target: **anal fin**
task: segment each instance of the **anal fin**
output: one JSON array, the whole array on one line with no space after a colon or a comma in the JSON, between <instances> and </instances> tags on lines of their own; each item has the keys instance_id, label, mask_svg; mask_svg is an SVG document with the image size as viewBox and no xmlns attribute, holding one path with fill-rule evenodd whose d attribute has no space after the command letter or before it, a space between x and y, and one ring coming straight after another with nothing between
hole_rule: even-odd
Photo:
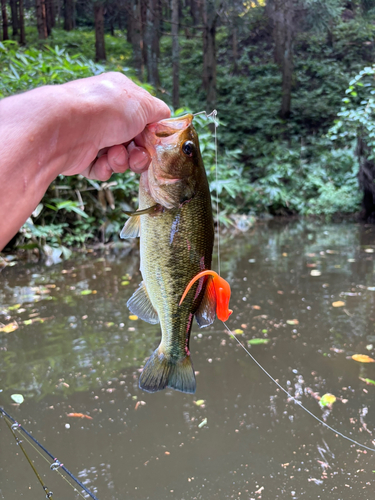
<instances>
[{"instance_id":1,"label":"anal fin","mask_svg":"<svg viewBox=\"0 0 375 500\"><path fill-rule=\"evenodd\" d=\"M158 314L154 308L152 304L143 281L139 287L128 301L127 306L132 313L136 315L141 319L151 324L155 324L159 323L159 319Z\"/></svg>"},{"instance_id":2,"label":"anal fin","mask_svg":"<svg viewBox=\"0 0 375 500\"><path fill-rule=\"evenodd\" d=\"M216 310L217 302L215 289L213 277L209 277L207 281L205 292L200 305L197 310L195 314L196 321L201 328L208 326L213 323L216 317Z\"/></svg>"}]
</instances>

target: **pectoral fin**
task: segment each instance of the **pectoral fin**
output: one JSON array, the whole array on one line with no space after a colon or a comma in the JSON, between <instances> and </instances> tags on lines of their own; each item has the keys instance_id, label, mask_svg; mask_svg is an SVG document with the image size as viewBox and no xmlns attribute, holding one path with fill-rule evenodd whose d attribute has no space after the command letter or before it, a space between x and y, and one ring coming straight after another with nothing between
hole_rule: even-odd
<instances>
[{"instance_id":1,"label":"pectoral fin","mask_svg":"<svg viewBox=\"0 0 375 500\"><path fill-rule=\"evenodd\" d=\"M140 217L132 216L134 217L129 218L125 224L120 234L121 239L134 238L139 237L140 233Z\"/></svg>"},{"instance_id":2,"label":"pectoral fin","mask_svg":"<svg viewBox=\"0 0 375 500\"><path fill-rule=\"evenodd\" d=\"M124 213L130 217L137 217L141 215L149 214L155 212L159 210L160 206L159 204L154 204L156 205L146 208L147 209L138 210L134 212L123 211Z\"/></svg>"},{"instance_id":3,"label":"pectoral fin","mask_svg":"<svg viewBox=\"0 0 375 500\"><path fill-rule=\"evenodd\" d=\"M200 305L198 309L195 314L196 321L201 328L208 326L214 322L216 315L216 309L217 301L213 277L209 277L204 295Z\"/></svg>"},{"instance_id":4,"label":"pectoral fin","mask_svg":"<svg viewBox=\"0 0 375 500\"><path fill-rule=\"evenodd\" d=\"M159 318L157 313L152 304L143 281L139 287L128 301L127 306L132 313L136 315L141 319L149 323L154 324L159 323Z\"/></svg>"}]
</instances>

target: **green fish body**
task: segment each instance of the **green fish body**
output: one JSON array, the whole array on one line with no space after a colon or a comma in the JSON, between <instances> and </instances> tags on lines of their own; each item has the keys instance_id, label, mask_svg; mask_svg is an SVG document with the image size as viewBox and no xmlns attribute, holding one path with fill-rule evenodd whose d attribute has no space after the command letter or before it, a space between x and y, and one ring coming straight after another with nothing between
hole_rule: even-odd
<instances>
[{"instance_id":1,"label":"green fish body","mask_svg":"<svg viewBox=\"0 0 375 500\"><path fill-rule=\"evenodd\" d=\"M122 232L121 237L140 237L141 270L143 282L128 302L129 311L154 324L160 322L162 333L161 343L148 360L140 377L140 387L146 391L153 392L169 387L183 392L195 393L196 383L189 348L190 333L194 316L201 327L212 323L215 317L215 301L207 278L203 277L194 284L181 305L179 303L188 283L200 272L211 267L214 233L214 228L209 187L199 148L198 137L192 125L192 115L178 119L164 120L146 128L145 144L152 156L152 165L141 176L139 192L139 211L144 211L143 215L134 214L127 222Z\"/></svg>"}]
</instances>

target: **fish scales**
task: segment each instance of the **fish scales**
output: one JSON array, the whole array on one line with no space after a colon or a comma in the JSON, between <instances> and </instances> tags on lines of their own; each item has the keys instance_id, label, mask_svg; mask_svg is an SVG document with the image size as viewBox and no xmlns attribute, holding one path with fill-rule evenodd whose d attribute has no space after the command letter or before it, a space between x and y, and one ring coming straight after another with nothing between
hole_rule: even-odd
<instances>
[{"instance_id":1,"label":"fish scales","mask_svg":"<svg viewBox=\"0 0 375 500\"><path fill-rule=\"evenodd\" d=\"M159 216L146 215L141 217L140 242L141 254L141 270L152 304L158 313L162 330L162 344L173 359L180 359L184 354L188 344L193 316L201 302L205 289L199 282L190 291L186 302L179 306L179 302L188 282L203 269L210 269L214 236L211 204L207 179L202 179L202 184L192 200L183 204L181 208L169 210ZM141 209L155 203L146 191L140 190ZM198 285L202 288L198 296L194 299Z\"/></svg>"},{"instance_id":2,"label":"fish scales","mask_svg":"<svg viewBox=\"0 0 375 500\"><path fill-rule=\"evenodd\" d=\"M201 271L210 269L214 239L214 227L209 186L199 147L198 137L192 125L192 114L178 119L165 120L148 126L140 138L141 144L148 149L153 160L148 170L141 175L139 194L139 215L133 214L135 220L128 220L121 234L124 238L140 236L141 269L143 283L128 302L129 309L141 318L154 324L160 322L162 333L161 343L148 360L140 377L140 387L151 393L168 387L188 393L195 392L196 383L189 350L190 333L194 314L200 326L207 326L213 322L215 315L215 302L208 300L209 278L203 277L193 284L183 303L179 303L188 283Z\"/></svg>"}]
</instances>

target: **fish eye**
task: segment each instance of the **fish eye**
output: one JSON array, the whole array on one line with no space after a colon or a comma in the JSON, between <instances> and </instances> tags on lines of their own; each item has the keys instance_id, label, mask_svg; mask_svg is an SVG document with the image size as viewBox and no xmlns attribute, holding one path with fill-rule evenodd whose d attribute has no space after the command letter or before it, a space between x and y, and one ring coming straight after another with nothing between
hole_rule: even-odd
<instances>
[{"instance_id":1,"label":"fish eye","mask_svg":"<svg viewBox=\"0 0 375 500\"><path fill-rule=\"evenodd\" d=\"M192 141L186 141L182 146L182 150L184 154L190 157L193 155L194 147L194 145Z\"/></svg>"}]
</instances>

